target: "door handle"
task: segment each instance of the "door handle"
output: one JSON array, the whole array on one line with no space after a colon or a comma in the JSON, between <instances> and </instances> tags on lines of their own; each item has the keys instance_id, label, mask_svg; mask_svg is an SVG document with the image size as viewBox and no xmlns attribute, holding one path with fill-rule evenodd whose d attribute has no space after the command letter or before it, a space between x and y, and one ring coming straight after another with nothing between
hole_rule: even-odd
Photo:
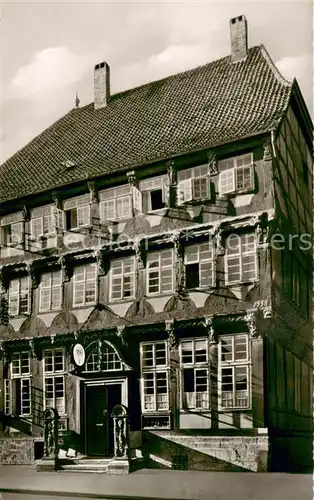
<instances>
[{"instance_id":1,"label":"door handle","mask_svg":"<svg viewBox=\"0 0 314 500\"><path fill-rule=\"evenodd\" d=\"M103 427L104 424L102 423L96 423L96 426L99 427Z\"/></svg>"}]
</instances>

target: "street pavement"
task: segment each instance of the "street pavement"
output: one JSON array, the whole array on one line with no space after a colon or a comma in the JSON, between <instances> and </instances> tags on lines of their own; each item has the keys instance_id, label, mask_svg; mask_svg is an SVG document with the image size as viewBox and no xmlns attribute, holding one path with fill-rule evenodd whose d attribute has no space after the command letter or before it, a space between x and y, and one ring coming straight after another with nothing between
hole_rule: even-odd
<instances>
[{"instance_id":1,"label":"street pavement","mask_svg":"<svg viewBox=\"0 0 314 500\"><path fill-rule=\"evenodd\" d=\"M118 476L103 474L59 472L36 472L34 467L28 466L14 466L2 465L0 469L0 491L2 495L2 500L24 500L35 499L52 500L58 498L74 499L101 498L109 500L141 500L145 499L184 500L313 500L313 478L312 474L258 473L242 473L154 470L141 470L128 475Z\"/></svg>"}]
</instances>

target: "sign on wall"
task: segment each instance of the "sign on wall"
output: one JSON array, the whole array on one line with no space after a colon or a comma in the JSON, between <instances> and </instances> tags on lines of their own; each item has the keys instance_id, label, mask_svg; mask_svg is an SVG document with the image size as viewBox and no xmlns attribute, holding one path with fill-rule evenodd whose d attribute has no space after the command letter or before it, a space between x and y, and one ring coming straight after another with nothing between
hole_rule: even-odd
<instances>
[{"instance_id":1,"label":"sign on wall","mask_svg":"<svg viewBox=\"0 0 314 500\"><path fill-rule=\"evenodd\" d=\"M85 351L84 347L80 344L75 344L72 352L73 360L76 366L81 367L84 365L85 361Z\"/></svg>"}]
</instances>

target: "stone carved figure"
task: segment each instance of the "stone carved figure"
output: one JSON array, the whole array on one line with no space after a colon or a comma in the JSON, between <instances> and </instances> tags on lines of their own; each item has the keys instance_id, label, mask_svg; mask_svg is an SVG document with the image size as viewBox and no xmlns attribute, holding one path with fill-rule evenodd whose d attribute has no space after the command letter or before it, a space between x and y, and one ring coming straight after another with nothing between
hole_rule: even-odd
<instances>
[{"instance_id":1,"label":"stone carved figure","mask_svg":"<svg viewBox=\"0 0 314 500\"><path fill-rule=\"evenodd\" d=\"M32 288L37 288L39 283L39 277L34 266L33 262L27 262L26 265L26 269L29 276L31 280Z\"/></svg>"},{"instance_id":2,"label":"stone carved figure","mask_svg":"<svg viewBox=\"0 0 314 500\"><path fill-rule=\"evenodd\" d=\"M123 405L118 405L114 407L111 417L114 419L114 454L115 458L122 458L127 459L128 455L128 415L127 408Z\"/></svg>"},{"instance_id":3,"label":"stone carved figure","mask_svg":"<svg viewBox=\"0 0 314 500\"><path fill-rule=\"evenodd\" d=\"M169 160L166 164L167 168L167 172L169 183L170 186L174 186L176 183L176 171L173 160Z\"/></svg>"},{"instance_id":4,"label":"stone carved figure","mask_svg":"<svg viewBox=\"0 0 314 500\"><path fill-rule=\"evenodd\" d=\"M131 186L135 186L136 188L137 182L136 172L134 170L126 173L128 182Z\"/></svg>"},{"instance_id":5,"label":"stone carved figure","mask_svg":"<svg viewBox=\"0 0 314 500\"><path fill-rule=\"evenodd\" d=\"M116 453L117 457L121 457L125 456L126 442L125 423L125 419L116 418Z\"/></svg>"},{"instance_id":6,"label":"stone carved figure","mask_svg":"<svg viewBox=\"0 0 314 500\"><path fill-rule=\"evenodd\" d=\"M101 249L95 250L94 253L95 258L96 258L98 273L101 277L107 274L109 270L110 265L110 261L106 252L102 247Z\"/></svg>"},{"instance_id":7,"label":"stone carved figure","mask_svg":"<svg viewBox=\"0 0 314 500\"><path fill-rule=\"evenodd\" d=\"M213 151L208 151L207 155L208 161L208 166L210 175L214 175L218 174L218 167L216 153Z\"/></svg>"},{"instance_id":8,"label":"stone carved figure","mask_svg":"<svg viewBox=\"0 0 314 500\"><path fill-rule=\"evenodd\" d=\"M271 161L273 156L272 152L272 148L271 143L268 139L264 144L264 149L263 160L266 161Z\"/></svg>"},{"instance_id":9,"label":"stone carved figure","mask_svg":"<svg viewBox=\"0 0 314 500\"><path fill-rule=\"evenodd\" d=\"M144 243L144 239L138 238L136 238L133 243L133 250L134 250L139 269L143 269L145 266L145 256Z\"/></svg>"},{"instance_id":10,"label":"stone carved figure","mask_svg":"<svg viewBox=\"0 0 314 500\"><path fill-rule=\"evenodd\" d=\"M178 345L178 340L176 334L174 322L174 320L166 320L165 323L165 327L166 331L168 334L170 350L175 349Z\"/></svg>"},{"instance_id":11,"label":"stone carved figure","mask_svg":"<svg viewBox=\"0 0 314 500\"><path fill-rule=\"evenodd\" d=\"M91 181L88 181L87 184L91 197L91 202L93 203L97 203L98 201L97 189L96 188L95 182Z\"/></svg>"},{"instance_id":12,"label":"stone carved figure","mask_svg":"<svg viewBox=\"0 0 314 500\"><path fill-rule=\"evenodd\" d=\"M59 449L58 444L58 412L53 408L49 408L44 411L43 419L44 417L44 456L47 458L57 458Z\"/></svg>"},{"instance_id":13,"label":"stone carved figure","mask_svg":"<svg viewBox=\"0 0 314 500\"><path fill-rule=\"evenodd\" d=\"M62 280L63 282L71 280L70 279L70 268L69 263L65 256L61 256L58 261L58 265L59 264L61 268Z\"/></svg>"},{"instance_id":14,"label":"stone carved figure","mask_svg":"<svg viewBox=\"0 0 314 500\"><path fill-rule=\"evenodd\" d=\"M255 311L247 311L247 313L245 317L245 320L248 326L250 336L253 338L260 338L260 335L257 330L256 319L256 315Z\"/></svg>"},{"instance_id":15,"label":"stone carved figure","mask_svg":"<svg viewBox=\"0 0 314 500\"><path fill-rule=\"evenodd\" d=\"M218 343L218 336L217 332L215 332L213 325L214 316L205 316L204 321L204 325L208 332L209 340L210 344L214 344Z\"/></svg>"}]
</instances>

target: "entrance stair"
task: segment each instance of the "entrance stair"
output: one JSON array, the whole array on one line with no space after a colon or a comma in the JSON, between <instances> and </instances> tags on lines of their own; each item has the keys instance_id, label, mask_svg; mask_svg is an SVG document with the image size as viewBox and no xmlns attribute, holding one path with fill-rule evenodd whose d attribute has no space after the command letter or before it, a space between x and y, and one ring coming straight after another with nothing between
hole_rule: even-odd
<instances>
[{"instance_id":1,"label":"entrance stair","mask_svg":"<svg viewBox=\"0 0 314 500\"><path fill-rule=\"evenodd\" d=\"M113 460L110 458L98 457L100 458L93 457L83 456L81 457L69 458L65 458L59 459L59 470L66 472L79 472L102 473L106 473L108 468L109 463Z\"/></svg>"}]
</instances>

